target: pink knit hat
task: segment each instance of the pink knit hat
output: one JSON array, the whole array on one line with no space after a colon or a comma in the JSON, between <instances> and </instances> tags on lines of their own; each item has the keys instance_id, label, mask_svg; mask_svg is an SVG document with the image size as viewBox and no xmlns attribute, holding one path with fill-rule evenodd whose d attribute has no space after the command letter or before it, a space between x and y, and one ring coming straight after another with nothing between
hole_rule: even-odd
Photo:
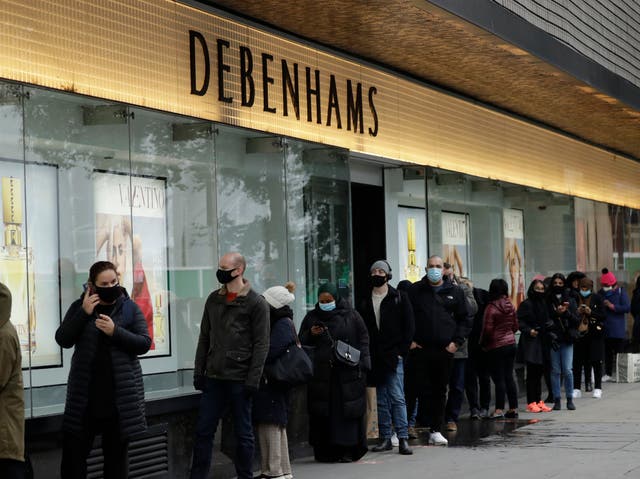
<instances>
[{"instance_id":1,"label":"pink knit hat","mask_svg":"<svg viewBox=\"0 0 640 479\"><path fill-rule=\"evenodd\" d=\"M610 272L607 268L603 268L602 271L602 275L600 279L601 284L604 286L613 286L617 282L616 278L613 273Z\"/></svg>"}]
</instances>

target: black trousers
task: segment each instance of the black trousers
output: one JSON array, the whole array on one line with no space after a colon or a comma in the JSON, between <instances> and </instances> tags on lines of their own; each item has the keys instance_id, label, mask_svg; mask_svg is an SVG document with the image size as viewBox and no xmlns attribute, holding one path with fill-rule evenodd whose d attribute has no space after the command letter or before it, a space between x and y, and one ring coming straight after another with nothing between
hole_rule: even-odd
<instances>
[{"instance_id":1,"label":"black trousers","mask_svg":"<svg viewBox=\"0 0 640 479\"><path fill-rule=\"evenodd\" d=\"M526 377L527 399L527 404L536 403L540 402L542 393L541 381L544 374L544 365L540 364L526 363Z\"/></svg>"},{"instance_id":2,"label":"black trousers","mask_svg":"<svg viewBox=\"0 0 640 479\"><path fill-rule=\"evenodd\" d=\"M87 459L92 449L95 436L101 433L102 437L102 447L104 458L104 479L128 479L128 440L121 437L118 419L91 420L84 432L80 435L65 432L63 438L63 446L61 470L61 477L65 479L87 479Z\"/></svg>"},{"instance_id":3,"label":"black trousers","mask_svg":"<svg viewBox=\"0 0 640 479\"><path fill-rule=\"evenodd\" d=\"M422 426L427 426L434 432L439 432L444 422L448 383L453 362L453 354L447 352L444 346L440 347L425 346L421 349L413 350L418 351L416 359L424 376L418 380L418 388L417 392L418 402L417 423ZM410 406L408 401L406 406L411 408L415 402Z\"/></svg>"},{"instance_id":4,"label":"black trousers","mask_svg":"<svg viewBox=\"0 0 640 479\"><path fill-rule=\"evenodd\" d=\"M465 389L470 411L473 410L489 409L491 398L491 385L487 354L478 346L469 345L469 356L466 364L465 375Z\"/></svg>"},{"instance_id":5,"label":"black trousers","mask_svg":"<svg viewBox=\"0 0 640 479\"><path fill-rule=\"evenodd\" d=\"M617 354L624 352L624 339L620 338L605 338L605 374L612 377L613 371L613 366Z\"/></svg>"},{"instance_id":6,"label":"black trousers","mask_svg":"<svg viewBox=\"0 0 640 479\"><path fill-rule=\"evenodd\" d=\"M25 479L25 464L24 462L11 459L0 459L0 478L5 479Z\"/></svg>"},{"instance_id":7,"label":"black trousers","mask_svg":"<svg viewBox=\"0 0 640 479\"><path fill-rule=\"evenodd\" d=\"M494 349L488 352L490 360L491 370L491 376L495 386L495 405L496 409L504 409L505 401L505 392L508 397L509 405L511 409L518 409L518 393L514 378L514 363L516 351L516 346L513 344Z\"/></svg>"}]
</instances>

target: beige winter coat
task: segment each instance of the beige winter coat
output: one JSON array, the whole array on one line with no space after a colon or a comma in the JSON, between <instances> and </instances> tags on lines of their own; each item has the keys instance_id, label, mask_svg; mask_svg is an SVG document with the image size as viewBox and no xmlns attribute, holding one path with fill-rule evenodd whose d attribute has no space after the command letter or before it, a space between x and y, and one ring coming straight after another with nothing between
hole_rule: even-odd
<instances>
[{"instance_id":1,"label":"beige winter coat","mask_svg":"<svg viewBox=\"0 0 640 479\"><path fill-rule=\"evenodd\" d=\"M11 312L11 293L5 285L0 282L0 459L9 459L24 461L24 396L21 365L21 354L19 341L15 327L9 320Z\"/></svg>"}]
</instances>

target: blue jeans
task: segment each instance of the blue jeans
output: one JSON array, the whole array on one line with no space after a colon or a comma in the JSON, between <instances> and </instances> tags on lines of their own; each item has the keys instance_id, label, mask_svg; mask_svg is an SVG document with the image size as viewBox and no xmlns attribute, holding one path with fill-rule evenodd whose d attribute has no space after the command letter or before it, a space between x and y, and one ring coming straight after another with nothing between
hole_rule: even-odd
<instances>
[{"instance_id":1,"label":"blue jeans","mask_svg":"<svg viewBox=\"0 0 640 479\"><path fill-rule=\"evenodd\" d=\"M254 438L252 424L252 399L246 396L242 382L219 380L207 377L205 389L201 397L200 406L196 427L192 466L190 479L206 479L208 475L212 459L214 437L219 421L230 406L234 422L235 435L237 440L235 464L238 479L252 479L253 475Z\"/></svg>"},{"instance_id":2,"label":"blue jeans","mask_svg":"<svg viewBox=\"0 0 640 479\"><path fill-rule=\"evenodd\" d=\"M387 374L382 382L376 387L379 432L381 438L386 439L392 437L392 419L398 438L408 438L408 433L407 414L404 391L404 368L402 358L399 358L395 372Z\"/></svg>"},{"instance_id":3,"label":"blue jeans","mask_svg":"<svg viewBox=\"0 0 640 479\"><path fill-rule=\"evenodd\" d=\"M558 351L551 350L551 383L554 399L557 400L561 398L561 373L564 380L565 393L568 400L573 397L573 359L573 344L560 343Z\"/></svg>"},{"instance_id":4,"label":"blue jeans","mask_svg":"<svg viewBox=\"0 0 640 479\"><path fill-rule=\"evenodd\" d=\"M465 370L467 359L465 358L454 358L453 365L450 376L449 385L448 397L445 409L445 421L448 422L450 421L457 422L458 420L464 397L465 385Z\"/></svg>"}]
</instances>

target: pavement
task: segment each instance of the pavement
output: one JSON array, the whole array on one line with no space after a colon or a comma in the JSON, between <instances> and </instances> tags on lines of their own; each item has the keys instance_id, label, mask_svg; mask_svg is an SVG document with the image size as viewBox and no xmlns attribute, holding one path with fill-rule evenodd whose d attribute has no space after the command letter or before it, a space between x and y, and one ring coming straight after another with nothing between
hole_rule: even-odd
<instances>
[{"instance_id":1,"label":"pavement","mask_svg":"<svg viewBox=\"0 0 640 479\"><path fill-rule=\"evenodd\" d=\"M566 402L562 403L562 410L536 414L523 412L525 405L521 405L519 420L487 421L473 421L462 419L457 433L450 433L450 447L427 446L418 441L412 441L414 452L413 456L400 456L396 450L382 453L368 452L359 462L347 464L319 464L308 458L298 459L292 463L294 477L302 479L353 479L449 477L468 477L476 479L495 479L513 477L518 479L569 478L640 478L640 384L604 383L602 399L593 399L590 393L583 393L584 397L574 400L577 408L574 412L566 410Z\"/></svg>"}]
</instances>

